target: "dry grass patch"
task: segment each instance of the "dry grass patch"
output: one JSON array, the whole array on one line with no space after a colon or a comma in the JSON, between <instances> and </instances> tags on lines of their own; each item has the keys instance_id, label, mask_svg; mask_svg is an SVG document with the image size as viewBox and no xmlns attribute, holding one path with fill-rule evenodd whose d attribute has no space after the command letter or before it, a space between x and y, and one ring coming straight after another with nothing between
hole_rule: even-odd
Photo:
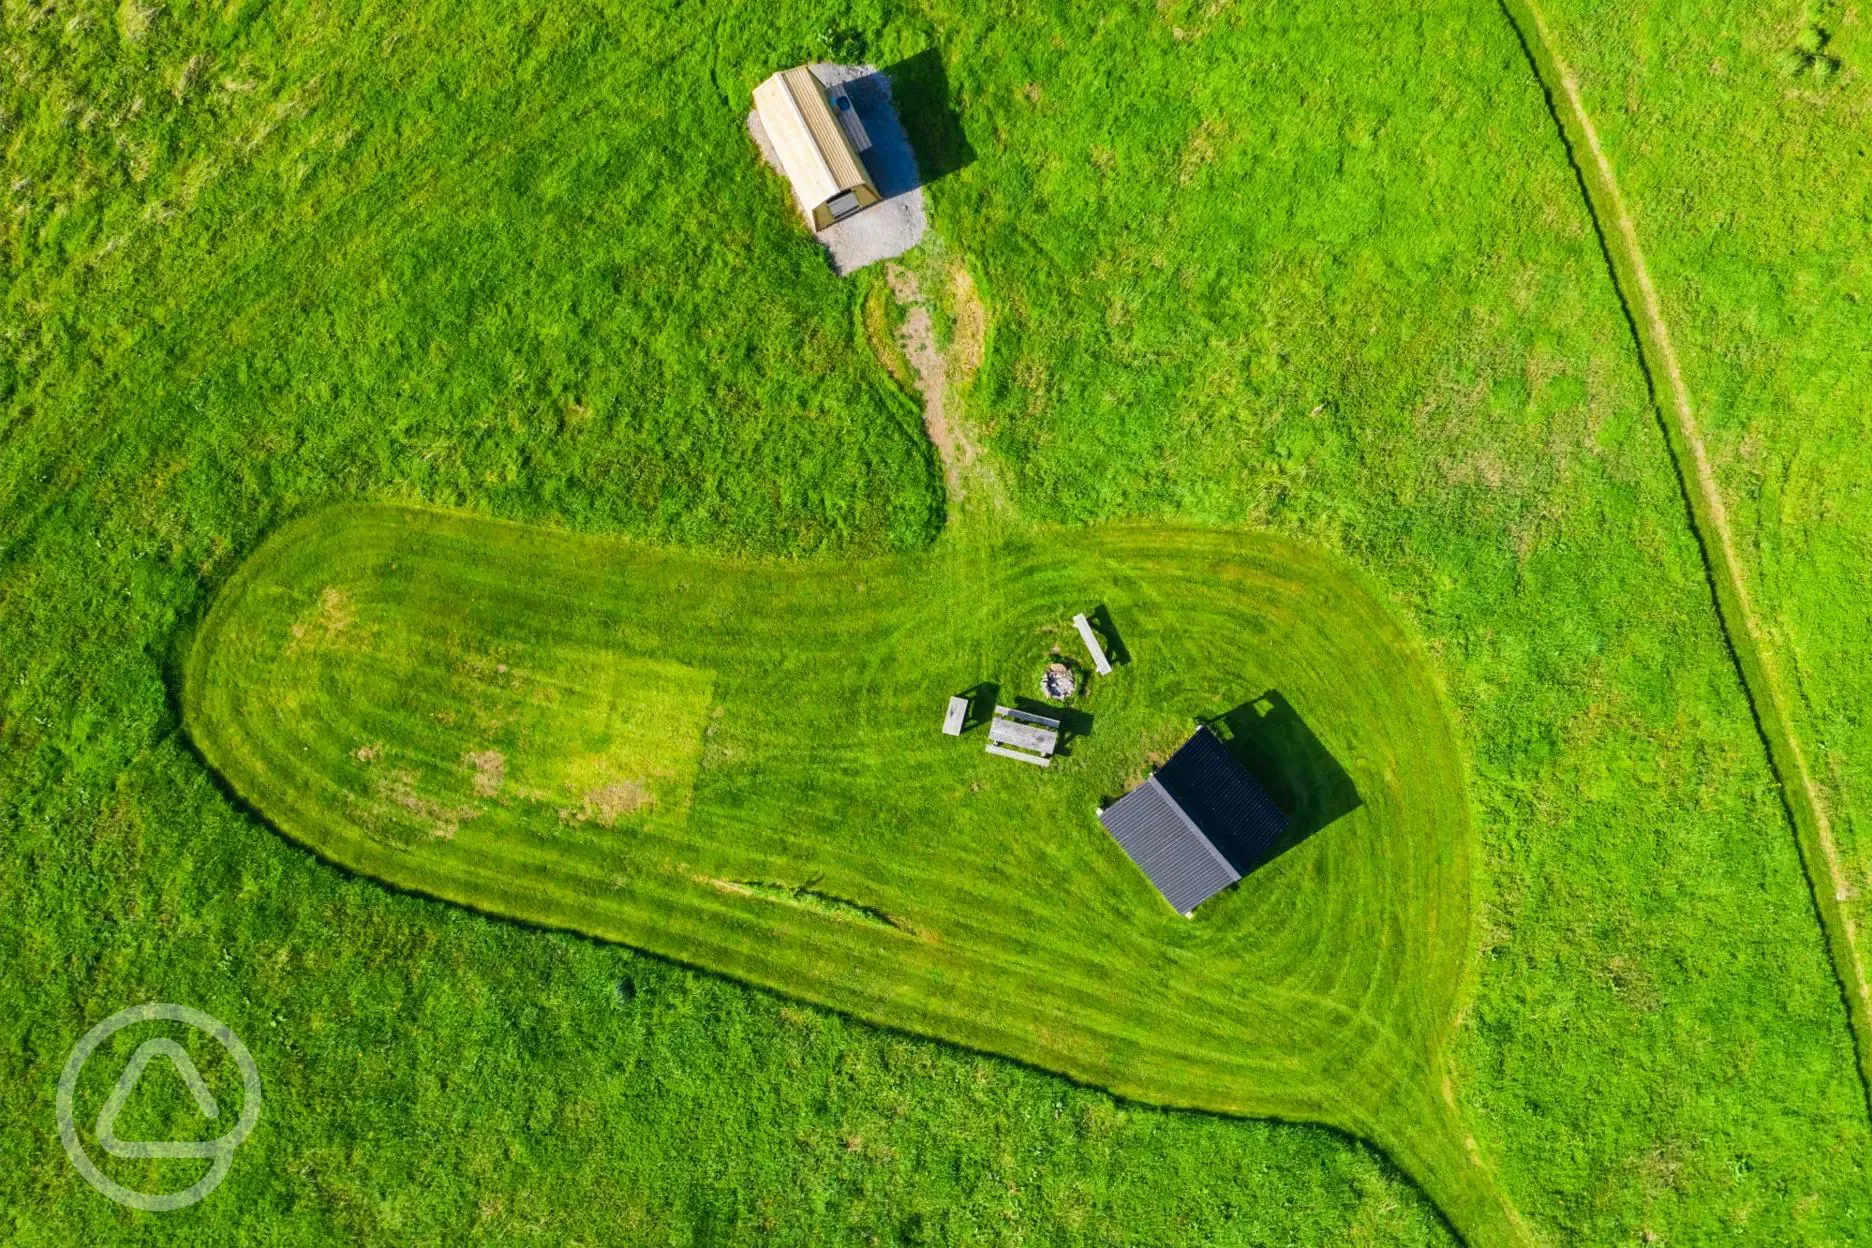
<instances>
[{"instance_id":1,"label":"dry grass patch","mask_svg":"<svg viewBox=\"0 0 1872 1248\"><path fill-rule=\"evenodd\" d=\"M613 826L622 818L655 805L655 796L647 787L633 780L609 784L584 794L582 817L592 819L606 827Z\"/></svg>"},{"instance_id":2,"label":"dry grass patch","mask_svg":"<svg viewBox=\"0 0 1872 1248\"><path fill-rule=\"evenodd\" d=\"M987 329L987 312L977 290L973 277L965 264L957 260L951 266L949 280L950 311L953 324L949 356L955 382L958 386L966 384L980 368L984 354Z\"/></svg>"},{"instance_id":3,"label":"dry grass patch","mask_svg":"<svg viewBox=\"0 0 1872 1248\"><path fill-rule=\"evenodd\" d=\"M289 651L335 644L349 633L356 621L355 604L349 592L333 586L326 586L321 590L315 603L291 623L287 646Z\"/></svg>"},{"instance_id":4,"label":"dry grass patch","mask_svg":"<svg viewBox=\"0 0 1872 1248\"><path fill-rule=\"evenodd\" d=\"M473 769L472 785L476 796L490 798L499 794L506 775L506 757L497 750L488 749L470 752L464 756L463 762Z\"/></svg>"}]
</instances>

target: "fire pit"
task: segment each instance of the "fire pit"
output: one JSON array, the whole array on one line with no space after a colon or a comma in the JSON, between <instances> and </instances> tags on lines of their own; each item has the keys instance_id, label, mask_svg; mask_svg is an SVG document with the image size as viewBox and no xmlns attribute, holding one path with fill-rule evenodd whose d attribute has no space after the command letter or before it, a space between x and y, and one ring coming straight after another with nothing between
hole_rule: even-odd
<instances>
[{"instance_id":1,"label":"fire pit","mask_svg":"<svg viewBox=\"0 0 1872 1248\"><path fill-rule=\"evenodd\" d=\"M1046 698L1057 701L1064 701L1074 696L1077 691L1077 682L1075 674L1069 666L1060 662L1054 662L1047 666L1041 680L1041 691Z\"/></svg>"}]
</instances>

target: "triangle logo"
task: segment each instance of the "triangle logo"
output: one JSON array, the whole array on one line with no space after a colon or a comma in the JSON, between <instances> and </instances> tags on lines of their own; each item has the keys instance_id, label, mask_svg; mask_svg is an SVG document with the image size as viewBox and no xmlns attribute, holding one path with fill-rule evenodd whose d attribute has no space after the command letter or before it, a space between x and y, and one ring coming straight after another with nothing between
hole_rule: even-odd
<instances>
[{"instance_id":1,"label":"triangle logo","mask_svg":"<svg viewBox=\"0 0 1872 1248\"><path fill-rule=\"evenodd\" d=\"M189 1054L175 1041L165 1038L147 1040L136 1049L99 1114L95 1130L99 1146L112 1155L123 1158L180 1157L208 1157L216 1151L216 1141L124 1141L115 1134L116 1122L152 1061L158 1057L167 1058L183 1081L202 1115L210 1121L218 1117L218 1105Z\"/></svg>"}]
</instances>

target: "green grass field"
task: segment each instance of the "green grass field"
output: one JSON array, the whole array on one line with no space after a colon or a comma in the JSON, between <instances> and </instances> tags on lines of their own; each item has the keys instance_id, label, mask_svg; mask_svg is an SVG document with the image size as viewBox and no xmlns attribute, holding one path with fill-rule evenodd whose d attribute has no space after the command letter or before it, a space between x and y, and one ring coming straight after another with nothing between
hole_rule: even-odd
<instances>
[{"instance_id":1,"label":"green grass field","mask_svg":"<svg viewBox=\"0 0 1872 1248\"><path fill-rule=\"evenodd\" d=\"M1324 1128L1156 1109L1032 1068L929 1042L638 952L389 889L304 852L217 784L182 732L182 649L270 536L336 502L420 503L615 539L644 562L810 556L831 560L929 560L949 512L913 407L867 348L873 278L834 280L742 135L748 91L772 67L821 55L942 64L956 170L932 186L924 290L965 269L985 309L984 351L954 403L1007 487L1006 541L1102 522L1257 529L1350 574L1413 637L1442 699L1474 816L1472 986L1446 1040L1459 1115L1536 1236L1550 1243L1860 1243L1872 1237L1867 1102L1800 862L1727 652L1632 339L1539 86L1497 6L907 5L559 5L0 6L0 970L0 1151L0 1239L23 1244L450 1243L697 1243L1448 1244L1452 1232L1410 1180L1357 1140ZM1800 731L1825 765L1854 869L1863 875L1863 501L1865 87L1860 14L1831 6L1544 4L1619 171L1748 543L1747 565L1798 680ZM50 1130L53 1083L74 1038L119 1007L182 999L228 1020L262 1062L270 1108L221 1192L189 1213L132 1217L82 1186ZM655 688L675 721L726 694L719 665L631 666L608 646L567 659L598 689ZM657 722L602 716L593 701L576 730L643 759L642 792L709 794L710 759L650 758ZM598 793L577 759L525 761L518 750L500 791L515 803ZM827 924L804 881L781 877L712 904ZM1368 807L1287 855L1284 870L1376 819ZM1356 775L1350 739L1293 699ZM393 778L383 834L413 829Z\"/></svg>"},{"instance_id":2,"label":"green grass field","mask_svg":"<svg viewBox=\"0 0 1872 1248\"><path fill-rule=\"evenodd\" d=\"M1324 1121L1381 1142L1476 1242L1510 1242L1512 1227L1441 1095L1445 1045L1471 943L1473 841L1461 768L1421 652L1352 577L1316 555L1268 536L1154 528L1069 531L906 558L848 563L731 564L423 511L321 512L273 540L236 576L199 633L186 670L185 721L206 759L270 821L330 859L392 883L507 915L623 941L899 1027L1017 1058L1156 1104ZM1092 817L1203 720L1237 713L1243 743L1300 799L1295 827L1316 833L1187 922L1165 905ZM1068 617L1103 603L1135 661L1091 684L1076 708L1094 721L1053 769L1030 769L934 731L948 694L988 681L1010 702L1036 686L1050 644L1077 650ZM1335 757L1361 802L1349 814Z\"/></svg>"},{"instance_id":3,"label":"green grass field","mask_svg":"<svg viewBox=\"0 0 1872 1248\"><path fill-rule=\"evenodd\" d=\"M1871 55L1860 22L1841 5L1822 0L1755 19L1733 10L1717 23L1688 20L1683 5L1612 15L1578 3L1558 5L1574 33L1570 48L1640 221L1667 310L1677 321L1688 380L1700 402L1724 494L1739 527L1738 550L1756 587L1775 604L1771 636L1800 733L1839 845L1846 890L1840 899L1856 928L1863 957L1872 922L1872 748L1863 711L1872 692L1863 656L1872 648L1872 618L1864 610L1872 516L1866 500L1864 433L1872 412L1863 383L1863 343L1872 332L1872 275L1860 240L1872 215L1872 192L1864 176L1872 101L1861 76ZM1725 142L1734 132L1759 136L1748 145Z\"/></svg>"}]
</instances>

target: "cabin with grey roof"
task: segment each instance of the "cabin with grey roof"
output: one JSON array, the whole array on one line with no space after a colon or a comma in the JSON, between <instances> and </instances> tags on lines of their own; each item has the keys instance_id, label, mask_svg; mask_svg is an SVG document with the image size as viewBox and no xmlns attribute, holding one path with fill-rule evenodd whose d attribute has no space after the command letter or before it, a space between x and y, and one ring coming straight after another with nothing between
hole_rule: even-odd
<instances>
[{"instance_id":1,"label":"cabin with grey roof","mask_svg":"<svg viewBox=\"0 0 1872 1248\"><path fill-rule=\"evenodd\" d=\"M1207 726L1203 726L1150 778L1098 814L1107 831L1177 912L1188 917L1198 905L1240 880L1273 853L1288 820L1270 795Z\"/></svg>"}]
</instances>

